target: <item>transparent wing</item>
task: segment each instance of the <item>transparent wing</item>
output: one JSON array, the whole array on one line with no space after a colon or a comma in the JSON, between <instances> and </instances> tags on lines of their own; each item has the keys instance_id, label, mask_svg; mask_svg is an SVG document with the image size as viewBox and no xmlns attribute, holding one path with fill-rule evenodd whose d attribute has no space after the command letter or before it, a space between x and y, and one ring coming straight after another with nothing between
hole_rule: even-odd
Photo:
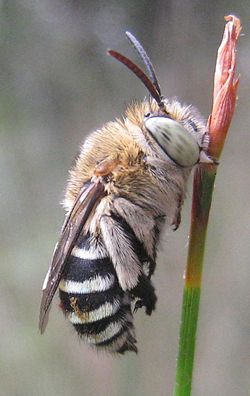
<instances>
[{"instance_id":1,"label":"transparent wing","mask_svg":"<svg viewBox=\"0 0 250 396\"><path fill-rule=\"evenodd\" d=\"M94 209L99 202L105 195L104 185L99 181L97 182L92 182L86 186L86 184L81 190L71 211L67 217L64 224L61 235L54 252L51 265L45 279L43 286L39 320L39 328L42 334L43 333L47 325L50 306L61 279L64 268L67 260L70 255L75 243L88 219Z\"/></svg>"}]
</instances>

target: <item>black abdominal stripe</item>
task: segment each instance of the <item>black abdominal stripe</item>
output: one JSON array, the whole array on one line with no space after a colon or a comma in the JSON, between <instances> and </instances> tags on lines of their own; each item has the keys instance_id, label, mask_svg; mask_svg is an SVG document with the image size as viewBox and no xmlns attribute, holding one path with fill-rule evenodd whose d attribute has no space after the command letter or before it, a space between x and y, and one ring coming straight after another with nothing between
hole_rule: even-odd
<instances>
[{"instance_id":1,"label":"black abdominal stripe","mask_svg":"<svg viewBox=\"0 0 250 396\"><path fill-rule=\"evenodd\" d=\"M94 346L99 350L103 349L112 352L123 353L128 350L137 352L132 313L131 310L131 299L128 294L124 293L119 284L115 270L110 260L107 256L107 251L100 245L96 246L90 244L89 239L86 238L75 246L68 261L61 281L59 287L59 292L62 308L66 316L75 328L78 333L89 345Z\"/></svg>"}]
</instances>

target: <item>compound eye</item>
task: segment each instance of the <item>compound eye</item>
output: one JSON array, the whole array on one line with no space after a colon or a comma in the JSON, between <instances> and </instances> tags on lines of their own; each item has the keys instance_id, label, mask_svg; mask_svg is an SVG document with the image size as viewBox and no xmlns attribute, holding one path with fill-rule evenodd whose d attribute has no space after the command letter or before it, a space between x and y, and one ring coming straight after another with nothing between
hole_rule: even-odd
<instances>
[{"instance_id":1,"label":"compound eye","mask_svg":"<svg viewBox=\"0 0 250 396\"><path fill-rule=\"evenodd\" d=\"M155 140L169 157L177 164L183 167L189 167L194 166L198 162L200 154L200 148L198 144L193 135L186 130L180 123L172 119L165 117L156 116L152 116L152 117L145 119L145 126L148 131Z\"/></svg>"}]
</instances>

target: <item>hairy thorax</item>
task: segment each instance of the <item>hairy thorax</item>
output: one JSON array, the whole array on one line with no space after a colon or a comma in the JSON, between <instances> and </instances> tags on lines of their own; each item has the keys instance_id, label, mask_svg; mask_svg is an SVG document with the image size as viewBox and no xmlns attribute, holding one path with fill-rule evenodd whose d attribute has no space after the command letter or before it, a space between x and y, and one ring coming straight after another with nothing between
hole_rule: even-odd
<instances>
[{"instance_id":1,"label":"hairy thorax","mask_svg":"<svg viewBox=\"0 0 250 396\"><path fill-rule=\"evenodd\" d=\"M105 185L107 196L101 206L109 206L114 198L121 197L125 198L148 211L154 216L165 216L170 224L173 220L179 200L179 195L183 190L190 170L179 168L173 163L164 160L155 148L154 143L148 136L143 124L143 114L152 109L153 104L148 101L141 104L136 104L128 109L124 120L119 119L106 125L101 129L96 131L89 136L83 145L74 167L71 171L65 197L64 206L69 211L83 185L91 181L93 177L101 177Z\"/></svg>"}]
</instances>

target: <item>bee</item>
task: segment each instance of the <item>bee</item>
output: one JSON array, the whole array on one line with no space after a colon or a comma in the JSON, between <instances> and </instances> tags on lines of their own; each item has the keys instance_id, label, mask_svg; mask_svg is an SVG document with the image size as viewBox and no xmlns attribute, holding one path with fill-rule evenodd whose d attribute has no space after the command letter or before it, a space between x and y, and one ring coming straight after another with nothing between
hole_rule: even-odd
<instances>
[{"instance_id":1,"label":"bee","mask_svg":"<svg viewBox=\"0 0 250 396\"><path fill-rule=\"evenodd\" d=\"M139 42L131 33L127 32L127 36L146 67L147 73L119 52L108 50L110 55L128 67L142 82L149 92L151 98L128 106L124 117L108 123L100 129L92 133L85 141L70 173L63 204L66 211L66 217L59 241L56 245L51 265L44 282L40 313L39 327L42 334L47 324L50 306L56 291L59 287L60 306L82 339L97 349L122 354L127 351L137 352L136 339L133 314L138 309L144 307L146 314L150 315L155 308L157 297L151 280L156 264L157 249L164 224L177 229L181 220L181 209L185 197L187 180L193 168L202 162L213 162L207 154L209 139L206 127L198 111L192 106L181 105L177 100L170 100L163 97L153 66L145 50Z\"/></svg>"}]
</instances>

